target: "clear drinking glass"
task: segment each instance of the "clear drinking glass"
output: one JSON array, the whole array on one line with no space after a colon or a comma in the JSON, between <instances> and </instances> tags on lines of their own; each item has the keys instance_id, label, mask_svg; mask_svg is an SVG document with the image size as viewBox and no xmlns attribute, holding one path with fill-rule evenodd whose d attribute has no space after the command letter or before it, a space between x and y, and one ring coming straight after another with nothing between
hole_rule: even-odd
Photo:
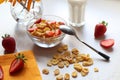
<instances>
[{"instance_id":1,"label":"clear drinking glass","mask_svg":"<svg viewBox=\"0 0 120 80\"><path fill-rule=\"evenodd\" d=\"M69 8L69 24L74 27L80 27L84 25L85 25L85 11L86 1L88 0L68 0Z\"/></svg>"},{"instance_id":2,"label":"clear drinking glass","mask_svg":"<svg viewBox=\"0 0 120 80\"><path fill-rule=\"evenodd\" d=\"M29 9L28 11L28 6L27 6L29 2L29 0L21 0L21 2L17 2L19 1L17 0L14 6L13 5L12 3L10 7L11 9L11 13L13 17L17 22L21 22L24 23L28 22L33 19L37 19L41 17L43 12L43 8L42 1L40 0L31 0L31 4Z\"/></svg>"}]
</instances>

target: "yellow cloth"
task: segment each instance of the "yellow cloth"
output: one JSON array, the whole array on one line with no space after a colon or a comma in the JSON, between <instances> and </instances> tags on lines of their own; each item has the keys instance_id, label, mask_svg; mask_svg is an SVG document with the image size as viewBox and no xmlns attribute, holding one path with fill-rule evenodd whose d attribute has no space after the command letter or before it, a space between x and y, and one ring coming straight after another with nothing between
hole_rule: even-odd
<instances>
[{"instance_id":1,"label":"yellow cloth","mask_svg":"<svg viewBox=\"0 0 120 80\"><path fill-rule=\"evenodd\" d=\"M14 55L18 53L9 54L6 54L2 56L0 56L0 65L2 66L4 73L4 79L2 80L42 80L42 78L40 74L40 72L38 68L38 66L36 62L35 58L32 52L33 51L21 51L23 52L18 52L24 54L27 59L23 69L19 72L14 75L10 75L9 72L9 68L11 63L15 58L15 56Z\"/></svg>"}]
</instances>

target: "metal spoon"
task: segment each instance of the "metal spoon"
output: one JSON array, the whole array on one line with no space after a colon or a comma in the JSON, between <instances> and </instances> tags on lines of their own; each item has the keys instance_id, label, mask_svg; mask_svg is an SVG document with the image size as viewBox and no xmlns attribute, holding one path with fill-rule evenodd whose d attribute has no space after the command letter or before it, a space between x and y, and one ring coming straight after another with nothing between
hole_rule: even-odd
<instances>
[{"instance_id":1,"label":"metal spoon","mask_svg":"<svg viewBox=\"0 0 120 80\"><path fill-rule=\"evenodd\" d=\"M110 58L109 56L97 50L91 46L80 39L77 35L74 29L68 26L62 25L60 26L60 30L64 33L75 36L80 42L87 46L94 51L104 58L108 61Z\"/></svg>"}]
</instances>

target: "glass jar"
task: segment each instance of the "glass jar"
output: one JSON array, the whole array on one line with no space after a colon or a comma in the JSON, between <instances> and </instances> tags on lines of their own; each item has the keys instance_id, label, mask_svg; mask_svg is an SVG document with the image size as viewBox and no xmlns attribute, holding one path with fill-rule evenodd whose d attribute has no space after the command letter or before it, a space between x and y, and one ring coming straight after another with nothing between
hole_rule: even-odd
<instances>
[{"instance_id":1,"label":"glass jar","mask_svg":"<svg viewBox=\"0 0 120 80\"><path fill-rule=\"evenodd\" d=\"M30 3L29 0L23 0L20 2L17 1L19 0L16 0L16 3L15 4L11 4L10 9L11 7L11 13L14 19L18 22L22 22L23 23L28 22L33 19L37 19L41 17L43 12L43 8L42 1L40 0L31 0L31 4L28 3Z\"/></svg>"}]
</instances>

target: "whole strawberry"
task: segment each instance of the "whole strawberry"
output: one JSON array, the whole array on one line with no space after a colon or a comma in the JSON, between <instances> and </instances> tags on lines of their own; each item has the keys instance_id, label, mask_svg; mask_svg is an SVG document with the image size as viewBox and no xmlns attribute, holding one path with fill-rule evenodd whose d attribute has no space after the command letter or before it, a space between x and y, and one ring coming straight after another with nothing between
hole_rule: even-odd
<instances>
[{"instance_id":1,"label":"whole strawberry","mask_svg":"<svg viewBox=\"0 0 120 80\"><path fill-rule=\"evenodd\" d=\"M13 53L14 52L16 48L16 44L15 39L8 34L4 34L6 35L1 37L3 38L2 42L2 45L5 50L5 52L9 53Z\"/></svg>"},{"instance_id":2,"label":"whole strawberry","mask_svg":"<svg viewBox=\"0 0 120 80\"><path fill-rule=\"evenodd\" d=\"M109 24L104 21L100 22L102 23L96 24L95 28L94 37L97 38L98 38L104 35L107 30L106 26Z\"/></svg>"}]
</instances>

